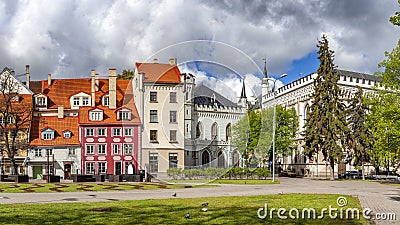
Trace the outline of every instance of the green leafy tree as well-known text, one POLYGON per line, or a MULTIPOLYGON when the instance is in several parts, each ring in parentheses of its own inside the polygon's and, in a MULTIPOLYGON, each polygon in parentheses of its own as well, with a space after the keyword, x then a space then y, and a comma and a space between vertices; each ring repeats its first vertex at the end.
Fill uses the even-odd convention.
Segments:
MULTIPOLYGON (((390 22, 395 25, 400 26, 400 12, 396 12, 394 16, 390 17, 390 22)), ((400 4, 400 0, 398 0, 399 5, 400 4)))
POLYGON ((134 76, 134 75, 133 71, 124 69, 121 74, 119 74, 117 75, 117 79, 121 79, 128 80, 132 79, 134 76))
POLYGON ((363 91, 361 87, 357 86, 357 91, 351 101, 348 108, 347 113, 348 119, 348 123, 350 131, 348 146, 352 152, 354 156, 354 164, 358 166, 361 165, 362 171, 362 179, 365 180, 364 163, 369 161, 370 157, 370 153, 372 148, 373 137, 370 131, 367 126, 367 116, 368 106, 363 98, 363 91))
POLYGON ((396 47, 390 52, 385 52, 386 59, 379 63, 379 68, 384 68, 383 72, 375 73, 382 78, 381 86, 384 88, 377 88, 376 94, 371 97, 371 112, 368 118, 368 121, 372 128, 371 131, 375 139, 373 146, 372 159, 376 171, 379 171, 379 167, 384 166, 388 172, 390 167, 399 168, 400 164, 399 156, 400 154, 400 40, 396 47))
POLYGON ((334 164, 340 162, 344 157, 343 147, 345 146, 345 138, 348 131, 345 115, 345 107, 339 98, 340 90, 337 84, 339 77, 335 70, 333 59, 334 58, 333 51, 329 49, 327 37, 323 35, 321 40, 317 46, 319 49, 318 53, 319 57, 320 65, 317 72, 318 74, 314 82, 314 92, 311 97, 312 100, 311 111, 306 121, 304 138, 305 138, 304 152, 311 157, 312 155, 322 153, 324 158, 330 164, 330 176, 332 181, 334 178, 334 164))
POLYGON ((261 127, 261 123, 260 118, 261 120, 260 111, 248 110, 246 115, 239 122, 232 127, 232 146, 241 153, 242 157, 245 162, 245 167, 248 167, 251 159, 255 156, 254 152, 257 146, 260 134, 261 127))

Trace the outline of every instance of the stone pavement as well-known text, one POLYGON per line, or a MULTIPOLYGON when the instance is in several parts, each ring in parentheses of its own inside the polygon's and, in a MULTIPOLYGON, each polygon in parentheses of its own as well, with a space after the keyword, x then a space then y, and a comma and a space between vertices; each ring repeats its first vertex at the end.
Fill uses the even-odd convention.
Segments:
POLYGON ((400 224, 400 185, 386 185, 378 182, 364 181, 335 181, 315 180, 303 178, 279 178, 281 184, 271 185, 220 185, 219 187, 203 188, 171 189, 143 190, 99 192, 71 192, 49 193, 0 193, 0 204, 25 203, 48 203, 71 202, 96 202, 107 201, 130 200, 156 199, 165 198, 172 198, 172 194, 176 192, 178 198, 195 198, 225 196, 242 196, 285 193, 305 193, 328 194, 341 194, 345 195, 358 196, 363 209, 370 208, 374 217, 377 213, 383 218, 386 214, 381 213, 396 213, 396 221, 380 220, 372 220, 377 224, 400 224))

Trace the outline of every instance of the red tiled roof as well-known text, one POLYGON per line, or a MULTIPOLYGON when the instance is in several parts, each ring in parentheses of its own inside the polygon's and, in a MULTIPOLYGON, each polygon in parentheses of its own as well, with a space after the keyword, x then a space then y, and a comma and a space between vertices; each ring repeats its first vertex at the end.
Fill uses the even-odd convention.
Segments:
MULTIPOLYGON (((41 91, 34 94, 42 93, 48 97, 48 109, 57 109, 58 106, 64 106, 64 109, 70 109, 70 97, 75 94, 82 92, 88 93, 90 96, 91 90, 91 78, 79 78, 77 79, 53 79, 52 83, 49 87, 46 79, 41 82, 41 91)), ((117 79, 117 88, 116 92, 117 96, 117 108, 123 105, 123 100, 129 84, 131 80, 123 80, 117 79)), ((96 105, 101 105, 101 97, 108 93, 109 89, 109 79, 99 79, 99 91, 95 92, 95 96, 96 105)), ((36 91, 38 90, 38 86, 37 82, 32 83, 36 91)))
MULTIPOLYGON (((11 112, 12 112, 16 113, 18 117, 23 118, 24 121, 27 121, 25 122, 18 122, 19 126, 24 129, 28 129, 30 125, 29 120, 30 122, 31 113, 33 109, 32 108, 32 95, 28 94, 19 94, 18 97, 18 101, 14 101, 10 104, 13 106, 11 112)), ((4 104, 4 99, 1 95, 0 98, 0 109, 4 109, 2 108, 6 106, 6 104, 4 104)), ((8 125, 9 128, 13 127, 12 125, 8 125)))
POLYGON ((78 132, 78 117, 66 117, 62 119, 58 119, 57 116, 44 116, 42 117, 34 117, 32 121, 31 135, 30 138, 31 140, 30 145, 35 146, 62 146, 75 145, 79 145, 78 132), (52 140, 41 140, 41 131, 46 128, 50 128, 55 130, 55 138, 52 140), (72 137, 67 139, 63 137, 63 131, 68 130, 72 132, 72 137))
POLYGON ((132 94, 126 94, 124 100, 123 105, 118 108, 114 110, 110 109, 109 108, 104 106, 90 107, 80 107, 79 112, 79 124, 140 124, 140 119, 135 105, 134 98, 132 94), (120 109, 124 109, 123 108, 131 110, 132 115, 131 113, 132 119, 129 121, 125 121, 117 120, 117 113, 120 109), (101 121, 91 121, 89 118, 89 112, 95 109, 99 109, 103 111, 103 120, 101 121))
POLYGON ((165 83, 178 84, 181 82, 180 77, 180 72, 179 68, 175 65, 176 66, 169 65, 171 64, 148 63, 141 63, 137 62, 136 67, 139 73, 145 72, 145 77, 144 82, 153 83, 165 83))

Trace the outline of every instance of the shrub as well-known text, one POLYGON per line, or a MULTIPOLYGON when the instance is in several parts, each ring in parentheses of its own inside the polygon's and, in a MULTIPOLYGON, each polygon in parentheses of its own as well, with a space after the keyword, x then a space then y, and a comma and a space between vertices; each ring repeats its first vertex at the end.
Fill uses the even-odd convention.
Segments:
POLYGON ((167 174, 170 178, 171 177, 176 180, 177 179, 182 176, 182 169, 180 168, 171 168, 167 169, 167 174))

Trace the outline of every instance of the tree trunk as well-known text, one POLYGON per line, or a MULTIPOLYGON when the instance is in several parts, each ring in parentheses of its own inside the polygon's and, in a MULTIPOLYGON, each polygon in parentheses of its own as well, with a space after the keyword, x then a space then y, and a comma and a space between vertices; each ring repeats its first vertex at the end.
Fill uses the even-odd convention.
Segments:
POLYGON ((334 161, 332 157, 330 157, 330 168, 331 166, 330 175, 330 180, 332 180, 333 182, 334 178, 334 161))
POLYGON ((362 160, 362 180, 365 180, 365 173, 364 164, 364 160, 362 160))

